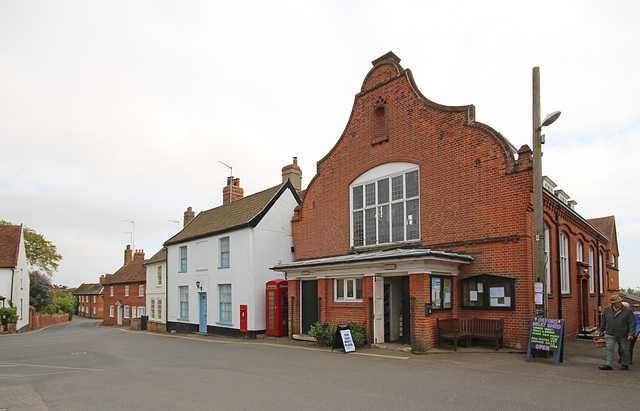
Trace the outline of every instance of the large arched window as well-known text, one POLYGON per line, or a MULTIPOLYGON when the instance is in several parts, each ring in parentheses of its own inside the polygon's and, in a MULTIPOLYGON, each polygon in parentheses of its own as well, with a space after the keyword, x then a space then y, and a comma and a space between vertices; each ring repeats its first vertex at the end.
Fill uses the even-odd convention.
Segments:
POLYGON ((589 292, 592 294, 596 293, 595 292, 595 274, 594 270, 595 256, 594 249, 591 247, 589 247, 589 292))
POLYGON ((544 227, 544 245, 545 263, 544 268, 545 266, 545 275, 546 279, 547 295, 552 293, 551 281, 550 268, 550 230, 549 226, 545 224, 544 227))
POLYGON ((351 200, 351 230, 352 246, 357 247, 416 240, 420 238, 419 193, 419 170, 417 165, 397 162, 384 164, 368 171, 356 179, 350 186, 351 200))
POLYGON ((561 283, 561 291, 563 294, 570 293, 570 285, 569 262, 569 244, 568 237, 566 233, 562 232, 560 235, 559 244, 560 267, 561 283))

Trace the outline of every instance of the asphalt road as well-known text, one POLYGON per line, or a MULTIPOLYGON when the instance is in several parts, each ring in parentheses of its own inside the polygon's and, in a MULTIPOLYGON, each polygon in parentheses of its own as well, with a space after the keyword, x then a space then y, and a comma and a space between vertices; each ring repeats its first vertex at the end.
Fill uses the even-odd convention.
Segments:
POLYGON ((367 348, 349 354, 316 347, 310 343, 287 340, 240 340, 216 337, 134 331, 125 328, 103 327, 96 321, 76 317, 72 322, 22 334, 0 336, 0 410, 172 410, 176 409, 211 410, 288 409, 321 410, 408 409, 553 410, 610 408, 633 411, 640 408, 640 366, 632 365, 630 371, 599 371, 601 351, 594 351, 589 343, 579 342, 568 344, 564 363, 556 367, 551 359, 536 359, 526 363, 524 354, 486 350, 428 355, 414 355, 367 348))

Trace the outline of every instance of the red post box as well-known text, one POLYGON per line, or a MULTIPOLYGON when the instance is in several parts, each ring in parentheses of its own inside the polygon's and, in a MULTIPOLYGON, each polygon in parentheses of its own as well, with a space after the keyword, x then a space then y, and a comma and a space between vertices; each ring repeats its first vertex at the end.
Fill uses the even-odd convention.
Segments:
POLYGON ((240 331, 242 332, 246 332, 248 331, 247 320, 247 305, 240 305, 240 331))
POLYGON ((288 281, 281 279, 266 282, 266 335, 281 336, 288 335, 288 281))

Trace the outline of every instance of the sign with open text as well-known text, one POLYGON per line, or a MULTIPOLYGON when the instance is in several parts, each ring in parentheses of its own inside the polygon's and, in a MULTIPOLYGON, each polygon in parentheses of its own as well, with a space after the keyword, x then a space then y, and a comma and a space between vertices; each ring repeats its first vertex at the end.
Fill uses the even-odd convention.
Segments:
POLYGON ((531 356, 535 357, 536 351, 556 352, 556 365, 563 361, 564 320, 551 319, 539 317, 532 317, 527 353, 527 361, 530 361, 531 356))

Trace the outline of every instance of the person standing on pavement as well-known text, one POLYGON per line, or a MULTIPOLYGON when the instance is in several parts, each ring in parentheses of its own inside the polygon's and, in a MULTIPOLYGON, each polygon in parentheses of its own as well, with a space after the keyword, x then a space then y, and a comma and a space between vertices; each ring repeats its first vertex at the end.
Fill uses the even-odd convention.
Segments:
POLYGON ((612 370, 612 366, 614 358, 614 349, 616 342, 621 350, 621 370, 627 370, 630 362, 629 344, 633 339, 636 332, 636 325, 635 318, 632 311, 623 305, 619 295, 614 295, 610 296, 610 305, 603 310, 600 325, 598 332, 605 334, 606 351, 605 360, 605 364, 598 368, 602 370, 612 370))

